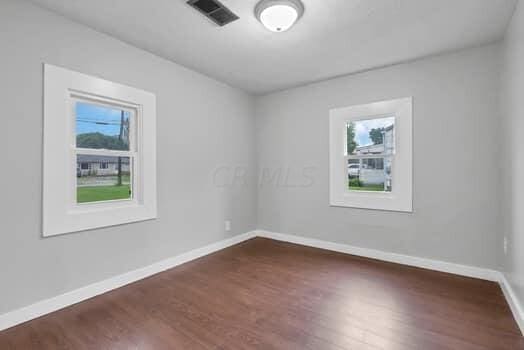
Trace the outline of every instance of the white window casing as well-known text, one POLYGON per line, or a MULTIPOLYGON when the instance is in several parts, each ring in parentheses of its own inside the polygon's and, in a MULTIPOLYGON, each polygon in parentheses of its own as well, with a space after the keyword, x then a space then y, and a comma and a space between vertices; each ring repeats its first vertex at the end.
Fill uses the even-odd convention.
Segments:
POLYGON ((152 219, 157 218, 156 187, 156 97, 152 93, 55 66, 44 64, 44 143, 43 166, 43 237, 152 219), (77 154, 109 156, 130 156, 132 191, 132 199, 85 203, 76 203, 76 186, 77 154), (76 148, 75 119, 73 113, 75 103, 80 100, 90 103, 113 106, 133 112, 129 145, 129 151, 118 151, 76 148))
POLYGON ((330 177, 330 205, 335 206, 407 212, 413 212, 412 198, 413 194, 413 133, 412 122, 413 118, 412 97, 409 97, 334 109, 330 110, 330 177), (391 176, 393 183, 391 192, 351 191, 348 187, 348 158, 356 159, 384 158, 384 155, 372 155, 348 156, 346 151, 347 139, 346 125, 351 122, 392 116, 395 118, 394 135, 394 150, 391 163, 391 176))

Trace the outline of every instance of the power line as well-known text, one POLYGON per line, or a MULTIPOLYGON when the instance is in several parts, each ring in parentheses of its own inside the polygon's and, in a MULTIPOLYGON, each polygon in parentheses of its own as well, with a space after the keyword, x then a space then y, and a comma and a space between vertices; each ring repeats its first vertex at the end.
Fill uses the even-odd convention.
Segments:
POLYGON ((76 121, 78 122, 95 124, 100 125, 119 125, 117 126, 123 125, 119 122, 121 121, 105 121, 87 120, 77 119, 76 121))

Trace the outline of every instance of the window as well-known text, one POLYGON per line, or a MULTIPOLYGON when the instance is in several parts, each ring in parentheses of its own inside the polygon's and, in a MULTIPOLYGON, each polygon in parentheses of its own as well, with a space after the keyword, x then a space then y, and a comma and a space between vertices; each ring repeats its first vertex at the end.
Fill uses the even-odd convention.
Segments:
POLYGON ((133 198, 133 187, 131 179, 132 161, 131 157, 102 156, 77 154, 77 163, 88 162, 82 164, 93 164, 91 171, 77 174, 76 193, 76 203, 84 203, 123 200, 129 200, 133 198))
POLYGON ((47 236, 156 218, 156 159, 155 155, 156 103, 154 94, 137 89, 46 64, 44 71, 44 165, 43 234, 47 236))
POLYGON ((346 123, 346 149, 348 164, 353 164, 358 163, 358 174, 352 168, 348 168, 348 189, 351 191, 377 191, 391 192, 392 188, 392 177, 383 164, 391 164, 393 157, 395 147, 394 143, 395 139, 394 135, 395 117, 381 117, 377 118, 350 121, 346 123))
POLYGON ((334 206, 352 207, 412 212, 412 98, 405 98, 330 110, 330 204, 334 206))
POLYGON ((135 129, 136 111, 122 107, 85 101, 79 98, 73 98, 73 117, 75 121, 76 159, 77 164, 90 164, 92 169, 88 172, 80 172, 77 177, 76 203, 84 203, 131 199, 134 191, 133 176, 133 165, 137 156, 135 129))

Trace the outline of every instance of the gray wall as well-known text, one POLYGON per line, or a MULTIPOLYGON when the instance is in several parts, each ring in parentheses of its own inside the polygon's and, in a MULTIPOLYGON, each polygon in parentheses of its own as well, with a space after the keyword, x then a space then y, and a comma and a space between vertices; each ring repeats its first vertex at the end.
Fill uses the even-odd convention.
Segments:
POLYGON ((0 145, 4 148, 0 178, 1 189, 0 212, 0 314, 255 228, 300 235, 392 252, 498 269, 504 262, 512 283, 524 300, 524 245, 522 212, 524 187, 519 180, 524 176, 524 161, 519 158, 520 134, 524 132, 523 108, 519 103, 523 90, 523 10, 520 6, 505 44, 505 131, 508 141, 502 150, 499 141, 502 130, 498 103, 501 66, 501 45, 491 45, 336 79, 253 99, 249 95, 34 6, 25 1, 0 0, 0 88, 3 126, 0 130, 0 145), (158 105, 158 220, 42 239, 41 234, 42 96, 42 62, 46 62, 155 92, 158 105), (414 214, 328 207, 328 112, 331 108, 406 96, 414 96, 414 214), (247 179, 237 179, 234 186, 218 186, 213 179, 217 169, 221 169, 219 183, 224 181, 224 169, 247 171, 247 179), (502 255, 501 215, 510 241, 510 251, 505 260, 502 255), (504 204, 499 211, 501 173, 506 175, 504 204), (224 219, 233 220, 232 232, 224 232, 224 219), (499 156, 503 149, 507 155, 501 170, 499 156), (255 168, 260 176, 257 192, 255 168))
POLYGON ((249 186, 216 187, 213 180, 214 169, 223 166, 240 166, 252 172, 255 167, 253 99, 245 93, 147 53, 22 1, 0 0, 0 78, 1 112, 0 145, 3 149, 0 173, 0 314, 29 304, 163 259, 224 238, 254 229, 256 221, 256 189, 252 180, 249 186), (158 121, 157 139, 159 220, 41 239, 42 143, 42 62, 50 63, 151 91, 157 95, 158 121), (224 232, 224 219, 232 219, 232 232, 224 232))
POLYGON ((262 181, 258 196, 258 228, 416 256, 489 268, 501 268, 501 240, 498 222, 498 199, 500 176, 498 166, 500 122, 498 100, 500 65, 499 45, 491 45, 327 81, 268 95, 256 101, 257 125, 257 147, 259 172, 276 175, 280 169, 284 179, 262 181), (328 195, 328 112, 332 108, 407 96, 414 96, 414 214, 330 207, 328 195))
POLYGON ((502 102, 504 121, 504 132, 501 140, 505 140, 502 158, 501 170, 506 176, 504 183, 507 184, 504 191, 502 211, 504 220, 504 231, 508 241, 508 251, 505 260, 505 268, 508 279, 520 300, 521 304, 524 305, 524 164, 524 54, 524 2, 519 2, 506 36, 504 46, 503 97, 502 102))

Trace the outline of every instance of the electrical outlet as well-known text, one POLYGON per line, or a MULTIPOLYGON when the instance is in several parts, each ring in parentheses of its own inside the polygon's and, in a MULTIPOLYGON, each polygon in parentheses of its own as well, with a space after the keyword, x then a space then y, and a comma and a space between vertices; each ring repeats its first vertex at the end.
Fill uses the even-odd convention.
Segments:
POLYGON ((226 232, 230 231, 231 229, 231 222, 230 220, 226 220, 225 222, 224 220, 224 227, 226 232))
POLYGON ((508 249, 508 238, 506 237, 504 237, 503 247, 504 249, 504 254, 507 255, 508 249))

